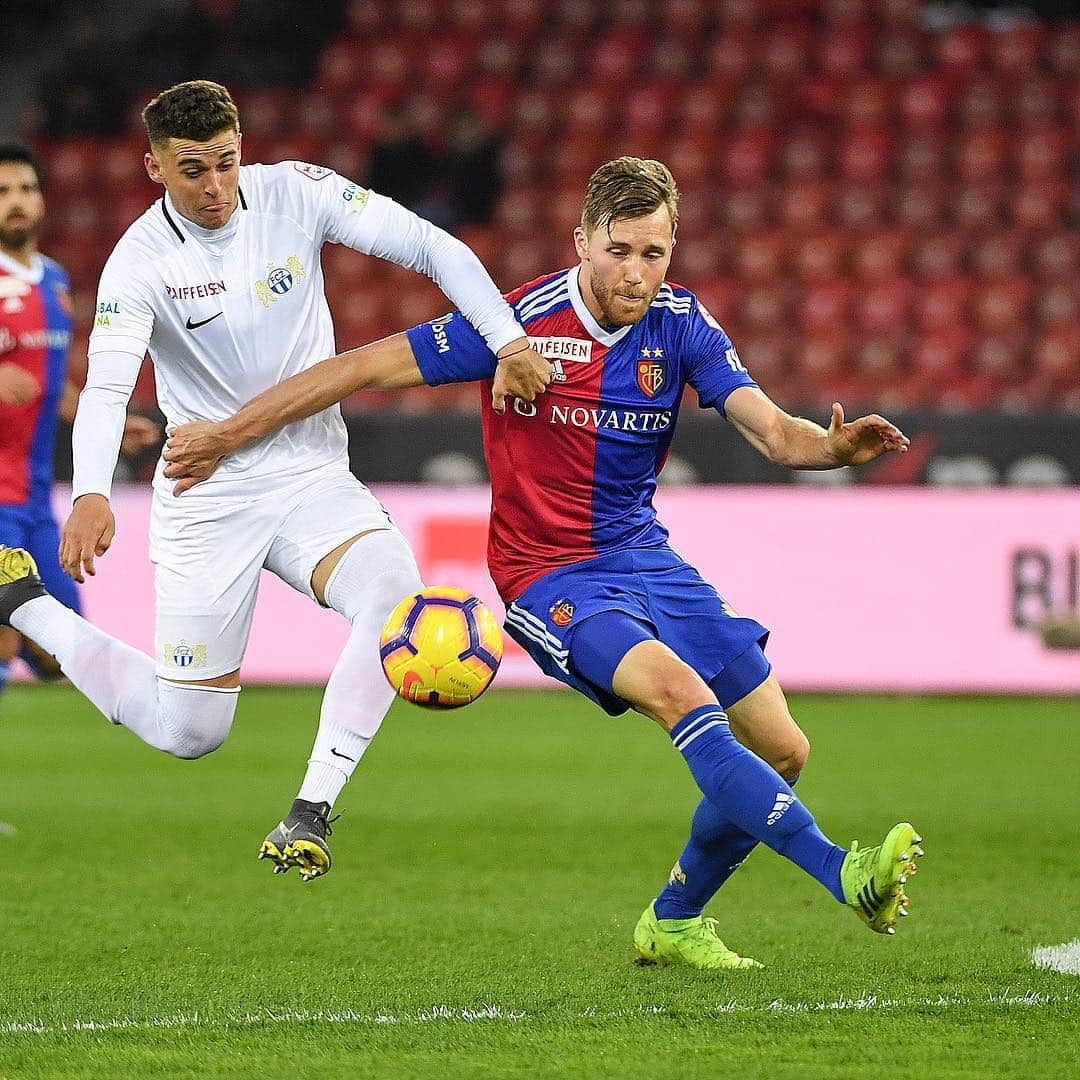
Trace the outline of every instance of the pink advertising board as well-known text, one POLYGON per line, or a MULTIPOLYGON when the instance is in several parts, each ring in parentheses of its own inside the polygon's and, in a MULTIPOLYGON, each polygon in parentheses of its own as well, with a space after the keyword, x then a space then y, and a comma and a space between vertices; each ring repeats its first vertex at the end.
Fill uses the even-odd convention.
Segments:
MULTIPOLYGON (((1080 588, 1080 491, 961 491, 713 487, 661 490, 656 503, 677 550, 711 580, 735 608, 759 619, 773 630, 768 651, 783 685, 795 690, 1080 692, 1080 653, 1047 651, 1032 627, 1048 609, 1077 611, 1080 588)), ((415 547, 426 581, 471 589, 503 614, 484 566, 488 496, 486 488, 383 487, 377 493, 415 547)), ((323 683, 346 636, 345 623, 265 573, 243 675, 245 682, 323 683)), ((113 502, 119 526, 113 548, 83 591, 86 613, 99 626, 149 653, 153 648, 153 574, 147 558, 148 489, 118 489, 113 502)), ((510 641, 499 686, 553 686, 510 641)), ((63 521, 67 493, 58 493, 57 507, 63 521)))

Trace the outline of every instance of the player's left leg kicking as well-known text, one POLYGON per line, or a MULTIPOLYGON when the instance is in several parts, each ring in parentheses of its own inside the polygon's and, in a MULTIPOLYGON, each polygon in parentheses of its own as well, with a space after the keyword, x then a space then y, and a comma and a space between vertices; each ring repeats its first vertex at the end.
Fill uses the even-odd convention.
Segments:
MULTIPOLYGON (((838 901, 849 906, 877 933, 891 933, 904 903, 903 885, 920 855, 919 838, 908 823, 897 824, 877 847, 849 852, 828 840, 781 774, 737 741, 715 696, 696 673, 661 642, 641 641, 622 658, 611 681, 614 692, 664 727, 683 756, 708 803, 717 813, 713 824, 727 823, 790 859, 821 883, 838 901)), ((662 946, 654 952, 644 931, 655 917, 655 905, 652 920, 647 909, 634 940, 643 960, 687 959, 678 955, 661 956, 662 946)), ((746 965, 729 962, 694 966, 739 967, 746 965)), ((741 862, 728 858, 728 867, 741 862)))

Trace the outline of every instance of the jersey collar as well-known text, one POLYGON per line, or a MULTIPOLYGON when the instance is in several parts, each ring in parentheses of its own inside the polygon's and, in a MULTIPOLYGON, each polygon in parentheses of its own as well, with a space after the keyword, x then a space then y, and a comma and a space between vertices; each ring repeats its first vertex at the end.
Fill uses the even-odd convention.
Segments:
POLYGON ((162 207, 164 215, 170 227, 183 244, 189 236, 201 241, 205 244, 217 247, 229 244, 236 235, 240 222, 240 211, 248 208, 242 192, 238 192, 238 201, 237 206, 227 222, 217 229, 206 229, 181 216, 167 190, 163 197, 162 207))
POLYGON ((44 261, 40 254, 35 253, 32 257, 32 266, 28 267, 21 263, 0 252, 0 269, 32 285, 40 284, 44 276, 44 261))
POLYGON ((613 331, 608 331, 598 323, 588 309, 581 294, 578 278, 580 266, 569 269, 568 276, 569 295, 573 310, 588 333, 598 342, 608 347, 615 345, 633 329, 634 324, 621 327, 613 331))

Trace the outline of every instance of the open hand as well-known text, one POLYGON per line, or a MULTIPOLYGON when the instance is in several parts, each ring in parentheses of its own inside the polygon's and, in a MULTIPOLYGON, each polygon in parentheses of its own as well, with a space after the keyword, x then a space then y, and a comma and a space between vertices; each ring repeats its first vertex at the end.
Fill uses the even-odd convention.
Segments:
POLYGON ((109 548, 115 535, 115 520, 107 498, 102 494, 92 493, 81 496, 75 501, 72 511, 64 527, 59 550, 59 559, 62 567, 76 582, 84 583, 84 574, 95 575, 94 558, 104 555, 109 548))
POLYGON ((911 441, 894 425, 881 416, 874 414, 846 423, 842 406, 838 401, 832 405, 832 417, 828 432, 829 445, 837 465, 862 465, 890 452, 906 452, 911 441))

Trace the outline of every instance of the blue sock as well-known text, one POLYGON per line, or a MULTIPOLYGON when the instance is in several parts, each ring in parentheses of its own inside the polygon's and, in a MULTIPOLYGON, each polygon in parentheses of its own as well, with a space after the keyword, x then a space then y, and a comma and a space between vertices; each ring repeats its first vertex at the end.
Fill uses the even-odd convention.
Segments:
MULTIPOLYGON (((758 844, 758 840, 724 818, 708 800, 703 797, 692 818, 690 837, 655 904, 656 917, 663 919, 688 919, 700 916, 704 907, 758 844)), ((789 782, 793 788, 797 778, 789 782)))
POLYGON ((2 693, 8 681, 10 671, 10 667, 8 661, 0 661, 0 693, 2 693))
POLYGON ((680 721, 671 732, 672 743, 683 755, 700 789, 720 817, 789 859, 816 879, 840 901, 844 902, 839 871, 846 852, 827 838, 817 826, 811 814, 795 796, 791 788, 772 767, 740 744, 731 733, 726 717, 718 704, 696 708, 680 721))

